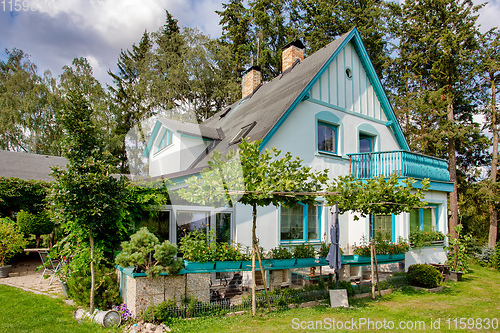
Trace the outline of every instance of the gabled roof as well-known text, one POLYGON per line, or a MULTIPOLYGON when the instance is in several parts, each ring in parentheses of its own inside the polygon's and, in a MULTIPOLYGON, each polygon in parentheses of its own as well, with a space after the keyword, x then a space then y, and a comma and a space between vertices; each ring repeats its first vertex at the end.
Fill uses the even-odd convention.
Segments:
POLYGON ((68 160, 66 158, 46 155, 42 155, 20 152, 16 152, 0 150, 0 177, 13 177, 25 180, 34 179, 32 180, 54 181, 54 178, 49 175, 53 172, 49 167, 56 166, 60 166, 64 167, 68 164, 68 160))
MULTIPOLYGON (((408 145, 378 77, 369 58, 358 31, 355 27, 349 32, 314 53, 272 80, 258 86, 251 95, 218 112, 199 126, 205 130, 216 131, 216 129, 221 128, 225 136, 214 148, 225 154, 228 150, 237 148, 232 139, 246 126, 253 125, 252 129, 244 137, 253 140, 262 140, 261 149, 263 148, 301 101, 307 98, 310 90, 343 48, 352 41, 356 51, 366 72, 388 120, 387 124, 393 132, 402 150, 410 150, 408 145)), ((197 164, 190 168, 206 166, 211 155, 207 155, 199 160, 197 164)))

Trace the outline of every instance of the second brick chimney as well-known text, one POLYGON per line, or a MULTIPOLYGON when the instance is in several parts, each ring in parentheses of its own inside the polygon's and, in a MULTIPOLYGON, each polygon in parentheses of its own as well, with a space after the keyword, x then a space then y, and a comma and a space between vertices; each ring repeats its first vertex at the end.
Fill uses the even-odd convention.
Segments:
POLYGON ((284 72, 291 67, 298 58, 300 61, 304 60, 304 47, 303 43, 299 40, 295 40, 284 47, 282 53, 282 72, 284 72))
POLYGON ((259 66, 253 66, 247 70, 244 74, 243 78, 242 79, 242 98, 244 98, 250 95, 261 82, 261 70, 259 66))

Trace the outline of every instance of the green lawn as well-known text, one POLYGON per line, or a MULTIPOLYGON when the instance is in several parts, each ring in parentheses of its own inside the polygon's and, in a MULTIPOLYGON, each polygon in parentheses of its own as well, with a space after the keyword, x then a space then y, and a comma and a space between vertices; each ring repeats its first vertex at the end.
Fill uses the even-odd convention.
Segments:
MULTIPOLYGON (((350 300, 352 309, 333 309, 326 306, 320 306, 313 308, 284 310, 268 314, 263 312, 253 319, 249 314, 233 317, 202 318, 180 321, 170 325, 174 332, 296 332, 333 331, 333 321, 355 326, 351 329, 334 329, 338 332, 410 332, 472 332, 500 332, 500 272, 474 265, 472 273, 466 275, 464 281, 447 283, 447 287, 442 292, 435 294, 414 291, 410 289, 396 292, 376 301, 368 300, 350 300), (440 319, 440 328, 431 328, 431 323, 436 324, 440 319), (483 325, 482 329, 478 329, 479 324, 483 325), (387 329, 383 329, 384 321, 387 329), (489 322, 490 328, 485 328, 489 322), (465 329, 460 330, 461 324, 465 329), (498 325, 496 329, 492 327, 498 325)), ((117 330, 107 330, 96 325, 88 323, 79 324, 71 317, 75 307, 67 306, 61 301, 23 291, 18 289, 0 285, 0 332, 116 332, 117 330)))
POLYGON ((399 291, 386 296, 377 301, 367 300, 350 300, 351 309, 334 309, 324 306, 306 309, 294 309, 268 314, 262 313, 256 318, 246 315, 235 317, 194 319, 180 322, 171 326, 175 332, 315 332, 327 331, 346 332, 410 332, 468 332, 472 331, 485 332, 500 332, 500 272, 474 266, 472 273, 466 275, 463 282, 449 282, 442 292, 435 294, 410 290, 399 291), (349 329, 333 329, 333 321, 341 321, 344 326, 348 322, 349 329), (368 319, 372 323, 378 327, 368 326, 368 319), (484 325, 481 329, 477 329, 480 323, 484 325), (440 328, 436 329, 439 318, 440 328), (461 326, 459 318, 464 318, 461 326), (489 318, 489 329, 484 328, 488 323, 489 318), (384 319, 387 329, 383 329, 384 319), (431 328, 431 321, 436 328, 431 328), (496 330, 491 326, 497 326, 496 330))
POLYGON ((34 333, 45 333, 92 332, 106 332, 110 333, 114 330, 109 330, 95 324, 87 322, 80 324, 73 318, 73 312, 76 308, 65 304, 61 299, 55 299, 42 295, 35 294, 12 287, 0 285, 0 332, 5 333, 15 333, 19 332, 34 333))

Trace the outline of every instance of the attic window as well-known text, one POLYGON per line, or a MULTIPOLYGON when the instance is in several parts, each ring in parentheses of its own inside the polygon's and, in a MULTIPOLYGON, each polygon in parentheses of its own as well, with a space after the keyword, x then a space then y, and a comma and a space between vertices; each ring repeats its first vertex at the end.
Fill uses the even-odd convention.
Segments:
POLYGON ((247 125, 241 128, 235 136, 231 141, 230 144, 234 144, 238 142, 250 132, 255 125, 257 123, 255 122, 252 123, 247 125))
POLYGON ((158 143, 157 150, 159 151, 165 148, 171 144, 172 144, 172 131, 171 131, 168 129, 166 129, 163 133, 158 143))
POLYGON ((345 73, 346 73, 346 77, 349 79, 352 79, 352 70, 350 68, 346 68, 345 73))

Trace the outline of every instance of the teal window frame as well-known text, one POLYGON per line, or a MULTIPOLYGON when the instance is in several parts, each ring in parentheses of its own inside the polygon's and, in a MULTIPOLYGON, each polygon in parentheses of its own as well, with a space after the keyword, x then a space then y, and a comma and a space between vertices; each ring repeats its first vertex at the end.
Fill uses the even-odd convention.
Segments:
MULTIPOLYGON (((390 233, 391 237, 391 241, 394 242, 396 241, 396 230, 395 215, 393 214, 389 215, 383 215, 386 216, 391 216, 391 231, 390 233)), ((374 216, 372 215, 370 215, 371 224, 370 222, 371 229, 369 226, 369 235, 370 235, 369 239, 371 240, 373 237, 374 230, 371 230, 375 228, 374 221, 374 216)))
POLYGON ((327 122, 319 120, 316 125, 317 147, 316 147, 318 152, 323 153, 329 154, 338 155, 338 126, 336 125, 331 124, 327 122), (334 143, 333 144, 333 151, 326 150, 320 149, 320 143, 319 139, 320 131, 319 126, 324 126, 332 130, 333 134, 334 143))
POLYGON ((160 151, 166 148, 172 144, 172 131, 168 129, 166 129, 158 143, 157 148, 158 151, 160 151))
MULTIPOLYGON (((439 228, 439 205, 437 204, 428 204, 426 207, 418 209, 414 209, 417 210, 419 215, 418 218, 419 230, 424 231, 425 227, 424 226, 424 210, 426 209, 430 209, 431 211, 431 217, 432 215, 432 210, 434 211, 435 219, 435 227, 436 231, 440 231, 439 228)), ((410 233, 411 231, 411 221, 410 223, 410 233)), ((432 219, 431 222, 431 228, 433 227, 432 224, 432 219)))
POLYGON ((374 136, 363 133, 359 133, 358 137, 359 147, 359 153, 369 153, 374 152, 374 146, 375 138, 374 136), (370 150, 367 152, 362 152, 361 149, 361 140, 368 140, 370 143, 370 150))
POLYGON ((289 240, 281 240, 281 211, 284 207, 280 206, 279 225, 279 230, 278 234, 280 239, 279 243, 283 245, 290 244, 297 244, 309 242, 320 242, 321 238, 321 231, 322 211, 322 207, 320 204, 310 205, 304 204, 299 202, 298 204, 302 206, 303 210, 302 212, 303 224, 303 230, 301 239, 289 240), (318 237, 313 239, 309 239, 309 208, 310 206, 314 207, 317 211, 317 223, 318 231, 317 233, 318 237))

